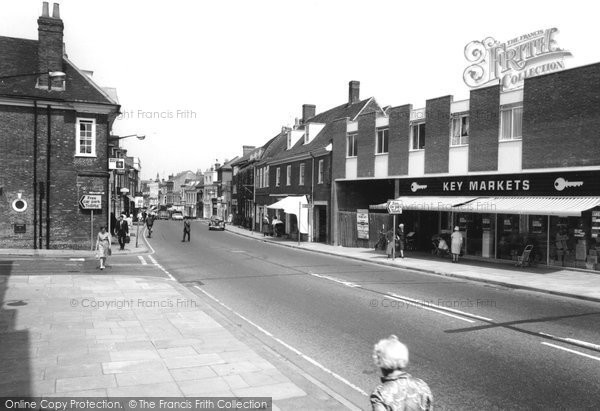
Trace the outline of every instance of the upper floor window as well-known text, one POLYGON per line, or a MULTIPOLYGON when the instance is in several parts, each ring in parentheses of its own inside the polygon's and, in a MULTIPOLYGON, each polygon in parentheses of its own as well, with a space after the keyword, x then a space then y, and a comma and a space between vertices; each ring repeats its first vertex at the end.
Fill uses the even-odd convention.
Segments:
POLYGON ((322 184, 324 181, 324 161, 322 158, 318 163, 318 184, 322 184))
POLYGON ((264 169, 264 177, 263 175, 264 180, 263 187, 269 187, 269 166, 266 166, 264 169))
POLYGON ((286 170, 286 185, 289 186, 291 185, 291 165, 287 165, 286 170))
POLYGON ((281 183, 281 169, 282 168, 278 167, 276 169, 276 187, 279 187, 281 183))
POLYGON ((96 123, 95 119, 89 119, 77 118, 76 127, 76 134, 77 138, 76 143, 76 155, 81 156, 96 157, 96 123))
POLYGON ((301 163, 299 169, 299 185, 304 185, 305 177, 305 164, 303 163, 301 163))
POLYGON ((469 129, 469 115, 460 115, 452 118, 452 122, 451 133, 452 131, 451 140, 451 146, 468 145, 469 129))
POLYGON ((348 134, 347 139, 347 157, 356 157, 357 155, 358 150, 357 143, 357 134, 355 133, 351 133, 353 134, 348 134))
POLYGON ((410 145, 411 150, 420 150, 425 148, 425 123, 412 124, 411 128, 411 147, 410 145))
POLYGON ((376 154, 383 154, 388 153, 389 132, 389 128, 380 128, 382 129, 377 129, 376 144, 376 154))
POLYGON ((516 106, 518 107, 503 108, 501 111, 500 138, 501 141, 508 140, 514 140, 522 138, 522 126, 523 106, 516 106))

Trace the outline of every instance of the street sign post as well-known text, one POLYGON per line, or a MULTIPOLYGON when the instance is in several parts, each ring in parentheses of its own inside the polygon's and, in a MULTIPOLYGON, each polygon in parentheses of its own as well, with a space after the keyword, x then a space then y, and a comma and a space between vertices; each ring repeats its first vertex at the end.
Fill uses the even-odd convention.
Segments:
POLYGON ((80 207, 84 210, 91 210, 91 220, 90 218, 91 230, 90 236, 91 242, 91 251, 94 247, 93 236, 93 220, 94 220, 93 216, 94 210, 102 210, 102 195, 98 194, 96 195, 84 195, 80 197, 79 203, 80 207))
POLYGON ((395 260, 396 237, 396 217, 398 214, 402 214, 402 202, 397 200, 390 200, 387 204, 387 210, 389 214, 393 215, 393 236, 392 259, 395 260))

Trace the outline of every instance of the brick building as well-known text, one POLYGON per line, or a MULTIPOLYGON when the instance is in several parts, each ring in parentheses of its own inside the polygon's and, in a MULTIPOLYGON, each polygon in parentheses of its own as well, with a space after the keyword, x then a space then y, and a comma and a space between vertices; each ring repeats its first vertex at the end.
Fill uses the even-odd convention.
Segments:
POLYGON ((302 108, 302 118, 293 127, 284 127, 279 135, 255 166, 256 211, 257 223, 266 215, 271 219, 276 216, 284 222, 285 233, 293 237, 297 236, 298 230, 309 241, 330 242, 331 186, 331 145, 338 126, 337 119, 344 119, 354 121, 361 116, 383 116, 384 112, 374 98, 359 100, 360 85, 359 81, 350 81, 349 86, 348 101, 336 107, 317 114, 315 105, 304 104, 302 108))
POLYGON ((0 37, 0 155, 0 247, 17 248, 90 248, 90 238, 96 235, 90 232, 91 212, 80 209, 79 202, 82 195, 100 196, 101 206, 94 214, 94 227, 107 224, 108 160, 108 139, 113 122, 119 112, 119 106, 111 94, 96 84, 89 74, 76 67, 65 54, 63 43, 63 27, 58 4, 55 3, 50 17, 48 3, 44 2, 42 15, 38 20, 38 40, 0 37))
POLYGON ((432 248, 432 235, 449 235, 457 225, 465 240, 465 254, 474 258, 515 260, 527 245, 532 245, 534 258, 540 263, 565 265, 598 270, 600 220, 600 63, 525 79, 523 89, 502 92, 499 85, 471 90, 469 100, 454 101, 452 95, 427 100, 424 108, 415 109, 410 105, 393 107, 382 113, 365 113, 354 120, 342 119, 334 122, 332 166, 334 183, 333 198, 335 243, 347 246, 372 246, 384 225, 388 228, 392 219, 382 211, 388 199, 398 199, 403 205, 403 213, 399 217, 411 239, 410 247, 426 251, 432 248), (358 209, 369 209, 369 239, 358 239, 356 214, 358 209))

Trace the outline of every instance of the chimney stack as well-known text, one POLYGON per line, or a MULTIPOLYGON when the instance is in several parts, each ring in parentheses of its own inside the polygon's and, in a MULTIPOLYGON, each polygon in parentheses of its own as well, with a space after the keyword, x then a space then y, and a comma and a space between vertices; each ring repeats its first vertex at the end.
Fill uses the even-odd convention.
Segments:
POLYGON ((360 82, 354 80, 349 82, 349 104, 353 104, 356 103, 360 101, 359 95, 360 89, 360 82))
POLYGON ((315 116, 316 112, 316 106, 312 104, 303 104, 302 107, 302 123, 306 123, 309 119, 315 116))
MULTIPOLYGON (((38 72, 64 71, 63 62, 64 47, 63 38, 64 25, 60 17, 59 4, 54 3, 52 17, 49 16, 49 7, 48 2, 44 2, 43 5, 42 15, 38 18, 38 72)), ((49 75, 41 75, 38 84, 40 88, 48 88, 49 75)), ((62 87, 63 78, 51 79, 53 87, 62 87)))
POLYGON ((243 156, 247 155, 248 154, 253 151, 256 147, 254 146, 247 145, 243 145, 243 156))

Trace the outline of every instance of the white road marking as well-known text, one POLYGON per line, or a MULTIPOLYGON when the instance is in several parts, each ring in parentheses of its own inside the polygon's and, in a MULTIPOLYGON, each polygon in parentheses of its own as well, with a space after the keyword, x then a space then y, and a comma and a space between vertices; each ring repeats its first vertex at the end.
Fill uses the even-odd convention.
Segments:
POLYGON ((156 261, 152 255, 148 255, 148 257, 156 267, 163 271, 163 272, 169 276, 170 280, 175 281, 177 280, 163 267, 156 261))
POLYGON ((85 261, 85 258, 69 258, 69 261, 85 261))
POLYGON ((422 303, 416 303, 410 300, 413 299, 406 299, 402 297, 392 294, 388 294, 388 297, 396 300, 401 301, 409 305, 412 305, 421 308, 425 310, 434 312, 470 323, 474 323, 476 321, 456 315, 437 309, 432 308, 422 303))
POLYGON ((569 343, 593 350, 600 351, 600 345, 584 341, 571 338, 562 337, 558 337, 553 335, 541 332, 538 333, 541 335, 547 337, 551 339, 569 343))
POLYGON ((342 280, 332 277, 326 275, 322 275, 314 273, 310 273, 311 276, 313 276, 325 279, 353 288, 362 288, 360 285, 350 282, 342 280))
POLYGON ((141 256, 138 256, 139 259, 142 265, 147 265, 147 263, 143 256, 139 255, 141 256))
MULTIPOLYGON (((447 307, 440 307, 438 308, 444 311, 449 311, 457 314, 475 318, 485 321, 493 322, 494 320, 484 317, 462 311, 447 307)), ((431 307, 428 303, 407 297, 398 295, 394 293, 389 294, 394 297, 409 301, 420 305, 424 307, 431 307)))
POLYGON ((271 333, 231 308, 212 295, 197 286, 193 286, 197 289, 211 299, 237 316, 253 326, 261 332, 274 340, 299 356, 335 378, 341 382, 352 388, 364 396, 368 396, 368 394, 360 388, 341 376, 330 370, 310 357, 304 354, 300 351, 282 340, 276 337, 271 333))
POLYGON ((578 355, 592 359, 599 361, 600 361, 600 357, 598 357, 587 354, 577 351, 573 350, 563 347, 553 344, 545 342, 542 342, 541 344, 555 348, 572 353, 578 355))

